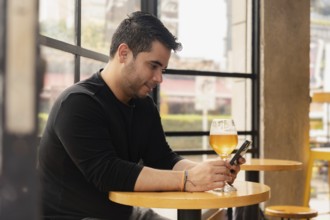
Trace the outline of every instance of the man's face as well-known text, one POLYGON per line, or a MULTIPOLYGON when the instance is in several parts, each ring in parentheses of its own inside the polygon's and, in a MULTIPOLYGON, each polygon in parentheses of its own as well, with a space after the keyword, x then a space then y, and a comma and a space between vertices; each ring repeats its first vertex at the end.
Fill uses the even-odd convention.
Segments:
POLYGON ((165 68, 167 67, 171 52, 171 51, 158 41, 153 41, 151 51, 147 52, 142 52, 137 55, 135 60, 131 51, 130 52, 122 70, 123 81, 122 82, 122 88, 126 95, 131 98, 142 98, 147 96, 156 86, 162 82, 162 74, 165 68))

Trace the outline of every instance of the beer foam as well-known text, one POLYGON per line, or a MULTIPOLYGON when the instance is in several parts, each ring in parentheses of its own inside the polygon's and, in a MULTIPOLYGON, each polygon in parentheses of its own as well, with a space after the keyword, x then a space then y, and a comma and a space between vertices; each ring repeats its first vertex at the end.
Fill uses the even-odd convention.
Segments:
POLYGON ((210 133, 210 135, 237 135, 237 132, 233 131, 223 131, 211 130, 210 133))

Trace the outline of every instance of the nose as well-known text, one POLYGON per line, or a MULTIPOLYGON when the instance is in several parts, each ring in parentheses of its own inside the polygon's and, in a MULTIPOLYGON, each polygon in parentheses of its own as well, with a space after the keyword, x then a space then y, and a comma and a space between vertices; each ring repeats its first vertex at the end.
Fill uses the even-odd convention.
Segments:
POLYGON ((159 84, 162 83, 163 79, 162 74, 163 76, 163 72, 162 69, 158 69, 155 73, 153 79, 153 80, 159 84))

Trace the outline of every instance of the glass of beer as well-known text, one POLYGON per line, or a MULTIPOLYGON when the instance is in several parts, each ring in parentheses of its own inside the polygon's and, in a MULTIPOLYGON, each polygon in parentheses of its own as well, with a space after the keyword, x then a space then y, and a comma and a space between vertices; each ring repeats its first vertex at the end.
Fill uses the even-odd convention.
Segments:
MULTIPOLYGON (((233 119, 213 119, 211 124, 210 131, 209 142, 214 151, 219 155, 222 160, 227 160, 229 156, 236 147, 238 142, 238 137, 237 132, 234 121, 233 119)), ((231 191, 235 190, 235 188, 226 183, 225 187, 220 189, 216 189, 216 191, 222 191, 224 192, 231 191)))

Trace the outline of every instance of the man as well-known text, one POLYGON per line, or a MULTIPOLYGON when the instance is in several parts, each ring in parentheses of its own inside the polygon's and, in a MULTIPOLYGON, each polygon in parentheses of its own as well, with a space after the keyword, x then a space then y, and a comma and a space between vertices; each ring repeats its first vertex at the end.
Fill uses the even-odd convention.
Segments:
POLYGON ((171 52, 180 49, 180 45, 175 38, 156 17, 143 12, 135 12, 121 23, 113 36, 110 52, 110 60, 106 66, 86 80, 80 82, 65 90, 58 98, 52 109, 41 141, 39 155, 40 173, 43 186, 43 213, 45 219, 136 219, 140 216, 151 219, 162 218, 151 211, 122 205, 111 202, 108 198, 108 191, 205 191, 224 186, 225 181, 233 182, 240 166, 231 166, 226 162, 220 160, 212 160, 200 163, 196 163, 183 158, 173 152, 168 145, 165 138, 157 108, 152 100, 148 95, 156 86, 162 82, 162 73, 167 67, 171 52), (234 172, 230 173, 231 168, 234 172))

